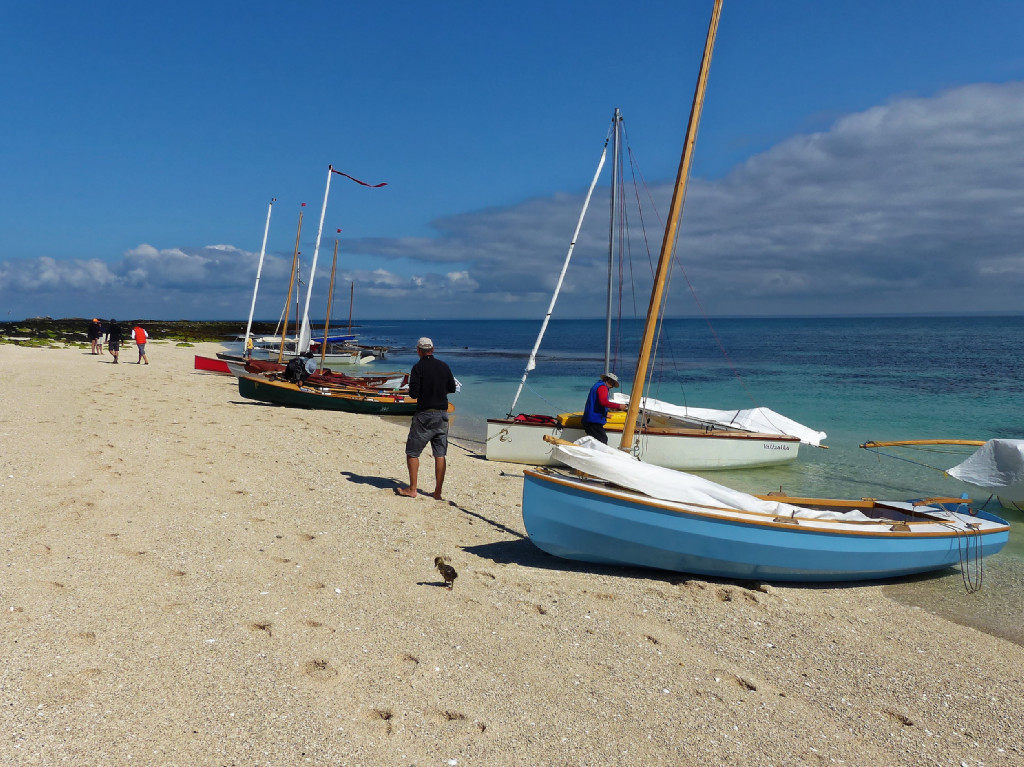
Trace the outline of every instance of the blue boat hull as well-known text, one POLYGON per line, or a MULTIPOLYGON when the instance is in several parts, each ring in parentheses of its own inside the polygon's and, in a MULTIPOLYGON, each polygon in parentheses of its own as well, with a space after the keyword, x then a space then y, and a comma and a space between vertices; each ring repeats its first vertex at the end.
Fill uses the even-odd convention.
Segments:
MULTIPOLYGON (((770 581, 829 582, 881 579, 943 569, 1000 551, 1008 540, 1008 528, 984 534, 951 533, 922 535, 895 531, 884 533, 814 531, 793 524, 732 520, 709 514, 688 513, 605 489, 596 492, 581 483, 565 482, 526 471, 523 495, 523 521, 530 539, 541 549, 560 558, 603 564, 644 567, 716 577, 770 581)), ((982 514, 987 519, 1002 523, 997 516, 982 514)))

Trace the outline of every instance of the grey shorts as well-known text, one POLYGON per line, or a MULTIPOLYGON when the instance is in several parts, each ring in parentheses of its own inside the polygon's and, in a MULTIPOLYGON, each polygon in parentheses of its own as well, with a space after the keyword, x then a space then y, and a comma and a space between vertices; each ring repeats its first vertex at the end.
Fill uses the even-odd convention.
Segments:
POLYGON ((116 341, 108 342, 108 350, 112 352, 119 351, 120 343, 116 341))
POLYGON ((427 443, 431 444, 433 457, 445 457, 447 450, 448 418, 447 412, 436 410, 425 410, 416 412, 413 416, 406 445, 406 455, 410 457, 419 457, 427 443))
POLYGON ((137 344, 137 349, 140 356, 144 356, 146 353, 146 344, 137 344))

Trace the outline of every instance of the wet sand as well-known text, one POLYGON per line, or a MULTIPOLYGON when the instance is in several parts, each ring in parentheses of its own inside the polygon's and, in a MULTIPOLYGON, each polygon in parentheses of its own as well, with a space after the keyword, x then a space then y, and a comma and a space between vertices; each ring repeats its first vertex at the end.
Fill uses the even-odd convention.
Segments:
MULTIPOLYGON (((444 501, 394 495, 406 479, 403 424, 381 418, 270 407, 240 399, 233 379, 193 371, 193 354, 214 352, 215 346, 179 347, 153 340, 147 349, 151 365, 136 365, 129 345, 117 367, 85 350, 0 347, 3 542, 1 764, 283 765, 1017 765, 1024 756, 1024 739, 1017 724, 1024 697, 1024 648, 889 599, 880 585, 819 588, 724 582, 664 573, 584 566, 552 558, 528 542, 520 517, 521 467, 485 462, 471 445, 451 446, 444 501), (459 575, 450 592, 433 564, 436 556, 447 556, 459 575)), ((420 489, 433 490, 431 460, 423 456, 420 489)))

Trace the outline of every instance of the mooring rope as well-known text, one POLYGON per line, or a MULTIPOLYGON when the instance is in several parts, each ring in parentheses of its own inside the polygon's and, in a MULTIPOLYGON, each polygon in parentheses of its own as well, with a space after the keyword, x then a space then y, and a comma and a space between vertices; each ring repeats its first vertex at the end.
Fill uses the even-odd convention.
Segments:
POLYGON ((981 590, 984 576, 984 561, 982 535, 978 530, 969 528, 963 529, 951 523, 941 522, 942 526, 946 527, 954 533, 957 541, 959 562, 963 584, 967 593, 976 593, 981 590), (971 551, 971 538, 975 538, 973 558, 971 551))

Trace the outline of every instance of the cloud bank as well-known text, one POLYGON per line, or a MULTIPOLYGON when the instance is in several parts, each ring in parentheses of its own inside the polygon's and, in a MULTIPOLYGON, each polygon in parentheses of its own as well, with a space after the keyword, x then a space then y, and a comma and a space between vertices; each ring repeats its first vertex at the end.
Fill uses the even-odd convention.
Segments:
MULTIPOLYGON (((970 85, 926 98, 905 98, 839 119, 828 131, 793 137, 749 159, 720 180, 692 179, 677 254, 706 311, 713 314, 808 314, 1018 311, 1024 282, 1024 156, 1018 141, 1024 133, 1024 83, 970 85)), ((357 313, 364 317, 540 317, 546 308, 582 204, 582 192, 527 200, 515 205, 458 213, 432 222, 432 237, 351 240, 344 243, 346 263, 339 280, 357 284, 357 313)), ((248 312, 257 255, 228 245, 159 249, 143 244, 113 261, 50 258, 0 261, 0 309, 17 314, 90 315, 97 300, 144 306, 148 311, 119 310, 122 315, 201 318, 242 317, 248 312)), ((608 227, 606 190, 595 198, 566 280, 558 316, 593 316, 603 314, 608 227)), ((644 234, 656 258, 662 227, 652 212, 645 213, 644 229, 631 217, 626 295, 635 294, 642 310, 650 272, 644 234)), ((286 284, 292 254, 269 254, 262 277, 269 283, 286 284)), ((670 312, 691 315, 699 310, 676 280, 670 312)), ((667 183, 653 186, 650 194, 664 212, 670 187, 667 183)))

